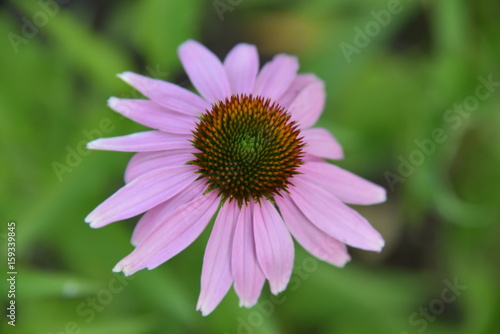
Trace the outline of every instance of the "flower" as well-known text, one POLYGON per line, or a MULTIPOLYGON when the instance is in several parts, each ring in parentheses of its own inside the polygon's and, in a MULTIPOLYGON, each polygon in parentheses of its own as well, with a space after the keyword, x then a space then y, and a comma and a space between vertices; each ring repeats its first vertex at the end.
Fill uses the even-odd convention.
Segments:
POLYGON ((350 258, 345 245, 372 251, 380 251, 384 245, 384 239, 362 216, 344 203, 366 205, 383 202, 387 198, 383 188, 325 161, 343 158, 342 147, 326 129, 310 127, 317 121, 324 107, 325 95, 323 82, 312 74, 297 74, 298 62, 294 56, 279 53, 259 71, 259 59, 256 47, 248 44, 237 44, 222 62, 208 49, 196 41, 188 40, 179 47, 179 56, 183 66, 199 95, 171 83, 149 78, 128 71, 118 76, 149 99, 109 99, 109 106, 119 113, 154 130, 118 137, 93 140, 87 148, 116 151, 139 152, 132 157, 125 172, 125 185, 91 212, 85 219, 93 229, 146 212, 140 219, 132 235, 133 251, 116 265, 113 271, 130 275, 144 268, 153 269, 188 247, 202 232, 216 214, 216 219, 205 251, 197 309, 206 315, 213 311, 233 284, 242 306, 250 307, 256 304, 266 279, 273 295, 285 290, 292 272, 294 256, 292 236, 308 251, 318 258, 341 268, 350 258))

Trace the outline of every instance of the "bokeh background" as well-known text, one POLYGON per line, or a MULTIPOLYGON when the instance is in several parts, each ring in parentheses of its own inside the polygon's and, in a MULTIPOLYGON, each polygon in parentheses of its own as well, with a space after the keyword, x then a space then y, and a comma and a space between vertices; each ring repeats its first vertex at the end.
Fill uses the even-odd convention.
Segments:
POLYGON ((331 334, 379 333, 383 334, 444 333, 491 334, 500 332, 500 239, 500 112, 500 56, 499 1, 487 0, 392 1, 386 0, 222 0, 144 1, 13 0, 0 2, 0 149, 1 269, 1 333, 86 333, 90 334, 183 333, 286 333, 331 334), (117 136, 145 129, 115 113, 106 106, 107 97, 141 97, 115 76, 126 69, 191 87, 176 55, 176 47, 187 38, 198 39, 222 57, 239 41, 258 45, 263 63, 279 51, 299 55, 302 72, 314 72, 326 82, 328 97, 326 109, 318 125, 330 129, 344 146, 346 158, 338 164, 386 187, 389 201, 381 205, 356 208, 380 230, 387 242, 381 254, 352 250, 353 260, 343 270, 315 260, 297 245, 294 275, 289 287, 278 299, 272 297, 266 284, 257 308, 241 309, 232 290, 212 315, 205 318, 195 311, 204 249, 210 228, 188 249, 156 270, 139 272, 130 279, 120 279, 110 269, 132 249, 129 240, 137 218, 93 230, 82 220, 94 207, 123 185, 123 172, 131 153, 87 151, 83 144, 97 136, 117 136), (17 327, 7 326, 5 241, 8 221, 17 222, 17 327))

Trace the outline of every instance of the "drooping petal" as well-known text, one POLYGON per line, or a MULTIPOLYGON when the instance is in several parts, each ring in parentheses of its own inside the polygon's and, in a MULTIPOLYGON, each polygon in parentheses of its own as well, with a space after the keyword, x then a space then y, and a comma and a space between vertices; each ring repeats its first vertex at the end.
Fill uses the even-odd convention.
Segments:
POLYGON ((211 192, 183 205, 176 210, 166 219, 157 226, 154 231, 150 232, 144 240, 140 242, 133 252, 119 262, 113 269, 114 272, 123 271, 126 276, 130 275, 144 268, 152 269, 165 262, 186 248, 200 235, 215 213, 219 202, 217 192, 211 192))
POLYGON ((231 252, 234 230, 238 216, 238 208, 235 202, 223 204, 216 220, 207 245, 203 262, 201 281, 201 289, 199 298, 196 309, 201 311, 204 317, 213 311, 227 293, 233 281, 230 265, 231 261, 231 252))
POLYGON ((316 123, 323 110, 325 105, 326 95, 323 82, 318 80, 313 82, 308 85, 296 96, 287 109, 292 115, 292 119, 297 121, 300 124, 301 128, 308 128, 316 123))
POLYGON ((174 111, 164 107, 150 100, 128 99, 122 99, 111 97, 108 101, 109 107, 126 117, 138 123, 151 128, 167 132, 183 134, 190 134, 195 124, 196 118, 187 114, 174 111))
POLYGON ((384 241, 382 237, 369 223, 369 222, 358 213, 343 203, 331 193, 301 177, 303 175, 296 175, 292 181, 295 186, 289 188, 291 197, 296 205, 311 222, 324 232, 336 239, 351 246, 362 249, 374 251, 380 251, 384 245, 384 241))
POLYGON ((259 58, 257 48, 253 45, 242 43, 237 45, 229 52, 224 61, 224 65, 231 87, 231 91, 233 95, 242 94, 250 94, 252 92, 259 68, 259 58))
POLYGON ((189 141, 192 136, 162 132, 160 131, 145 131, 123 136, 97 139, 88 143, 87 148, 91 149, 130 152, 143 152, 167 150, 180 149, 189 149, 193 146, 189 141))
POLYGON ((286 91, 278 100, 281 105, 287 109, 293 101, 298 95, 302 90, 310 84, 317 81, 322 81, 318 77, 313 74, 309 73, 302 73, 296 75, 295 79, 294 79, 289 87, 286 91))
POLYGON ((208 102, 212 104, 218 101, 222 101, 231 96, 231 92, 228 78, 225 70, 219 58, 199 42, 192 40, 188 40, 181 45, 178 50, 179 57, 184 68, 189 77, 192 84, 197 90, 208 102))
POLYGON ((265 278, 257 261, 255 246, 253 224, 253 216, 252 212, 254 204, 250 203, 249 205, 243 205, 237 220, 232 247, 231 264, 231 270, 234 281, 234 288, 240 300, 240 305, 249 308, 256 304, 264 284, 265 278))
POLYGON ((304 138, 304 142, 306 143, 306 149, 307 153, 312 154, 318 157, 329 159, 337 160, 343 158, 343 150, 341 146, 331 133, 327 130, 322 128, 310 128, 310 129, 301 130, 301 134, 304 138))
POLYGON ((307 181, 313 183, 334 195, 343 202, 360 205, 370 205, 384 202, 386 199, 386 190, 380 186, 362 178, 337 166, 323 162, 309 162, 300 167, 301 174, 300 177, 307 181))
POLYGON ((189 161, 194 159, 192 153, 182 149, 180 150, 157 151, 153 152, 141 152, 134 155, 129 162, 125 171, 125 182, 128 183, 140 176, 153 170, 166 167, 172 167, 184 165, 189 161))
POLYGON ((254 234, 256 251, 258 262, 265 276, 269 281, 272 294, 277 294, 285 289, 289 281, 293 269, 294 251, 293 241, 281 217, 273 205, 268 200, 262 200, 260 207, 257 203, 254 207, 254 234))
POLYGON ((342 243, 319 229, 297 208, 288 194, 283 194, 283 198, 276 195, 275 199, 285 222, 294 238, 309 252, 318 258, 339 267, 343 267, 350 259, 346 246, 342 243))
POLYGON ((98 228, 112 222, 129 218, 144 212, 174 196, 185 188, 197 178, 196 167, 187 164, 186 166, 170 167, 154 170, 137 178, 120 189, 102 203, 85 218, 85 221, 89 223, 91 227, 98 228))
POLYGON ((269 98, 273 101, 277 101, 286 91, 296 77, 298 68, 299 67, 297 58, 293 56, 282 54, 280 54, 275 56, 272 60, 264 65, 257 77, 253 91, 253 95, 269 98))
POLYGON ((324 159, 314 155, 307 153, 307 150, 303 157, 302 156, 303 161, 308 162, 325 162, 325 160, 324 159))
POLYGON ((210 104, 199 96, 192 92, 175 84, 161 80, 149 78, 132 72, 124 72, 118 75, 120 78, 132 86, 144 95, 159 104, 167 108, 196 117, 207 110, 211 109, 210 104))
POLYGON ((192 201, 197 198, 201 197, 206 189, 206 185, 203 180, 199 180, 190 184, 176 195, 162 203, 149 210, 144 214, 136 225, 133 232, 131 243, 136 246, 153 231, 157 226, 168 218, 176 209, 185 204, 192 201))

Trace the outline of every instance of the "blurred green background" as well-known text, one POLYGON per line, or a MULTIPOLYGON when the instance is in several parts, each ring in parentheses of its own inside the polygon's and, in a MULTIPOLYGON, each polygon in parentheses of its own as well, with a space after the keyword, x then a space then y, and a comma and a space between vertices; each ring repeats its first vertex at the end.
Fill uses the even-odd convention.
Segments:
POLYGON ((499 1, 484 0, 397 1, 393 0, 282 0, 86 1, 70 0, 12 1, 0 1, 0 190, 2 267, 2 333, 121 333, 326 333, 381 333, 385 334, 440 333, 500 333, 500 244, 499 240, 500 196, 500 65, 499 1), (387 243, 381 255, 351 249, 353 260, 343 270, 315 260, 297 245, 294 274, 289 287, 278 299, 272 297, 266 284, 257 308, 242 310, 232 289, 213 314, 205 318, 195 311, 204 249, 210 228, 187 250, 153 271, 142 271, 125 280, 110 272, 114 265, 132 250, 129 240, 137 218, 93 230, 82 220, 94 207, 123 185, 123 172, 131 153, 89 151, 83 148, 88 140, 98 136, 117 136, 145 129, 106 108, 107 97, 137 97, 141 96, 115 76, 119 72, 130 70, 190 87, 176 54, 177 45, 189 38, 200 40, 222 58, 239 41, 258 45, 263 63, 280 51, 299 55, 302 72, 314 72, 325 81, 328 92, 327 107, 318 125, 330 129, 342 143, 347 157, 338 164, 384 186, 388 191, 388 203, 359 209, 384 236, 387 243), (17 327, 8 326, 4 311, 7 306, 5 245, 8 221, 17 222, 17 327))

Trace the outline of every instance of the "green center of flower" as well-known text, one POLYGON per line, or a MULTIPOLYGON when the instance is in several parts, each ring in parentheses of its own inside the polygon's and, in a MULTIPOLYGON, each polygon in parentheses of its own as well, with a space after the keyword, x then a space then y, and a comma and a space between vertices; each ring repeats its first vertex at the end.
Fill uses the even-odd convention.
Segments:
POLYGON ((291 115, 280 106, 262 98, 244 95, 238 95, 227 99, 213 106, 211 110, 202 114, 194 132, 193 146, 200 152, 193 155, 197 158, 189 163, 199 167, 198 173, 205 179, 208 186, 207 192, 213 190, 217 190, 223 200, 237 200, 239 205, 247 203, 252 199, 258 202, 262 196, 274 202, 274 196, 282 190, 287 191, 287 187, 292 184, 289 179, 297 173, 296 168, 303 163, 302 158, 304 144, 300 136, 300 131, 296 123, 290 120, 291 115))

